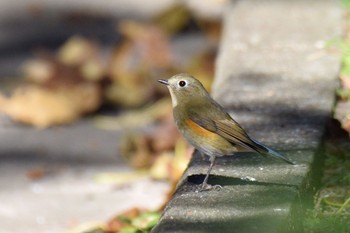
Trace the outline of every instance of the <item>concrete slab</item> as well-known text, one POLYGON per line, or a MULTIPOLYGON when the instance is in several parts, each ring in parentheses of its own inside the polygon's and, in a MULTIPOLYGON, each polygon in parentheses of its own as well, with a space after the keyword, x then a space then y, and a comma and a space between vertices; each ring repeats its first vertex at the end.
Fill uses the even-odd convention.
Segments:
POLYGON ((268 0, 266 1, 241 1, 232 5, 225 19, 225 28, 220 50, 217 60, 216 78, 213 87, 213 96, 228 109, 238 122, 255 138, 261 140, 274 147, 286 149, 295 149, 316 148, 319 142, 324 128, 322 126, 329 115, 334 99, 334 91, 337 85, 335 80, 340 67, 339 54, 328 50, 326 45, 329 40, 341 37, 341 13, 337 1, 330 0, 314 1, 280 1, 268 0))
POLYGON ((302 232, 302 214, 305 206, 312 201, 309 192, 313 190, 319 162, 322 160, 321 144, 326 125, 331 115, 340 64, 340 54, 331 52, 326 45, 329 40, 340 36, 342 23, 341 11, 336 0, 306 1, 244 0, 232 2, 225 15, 223 36, 217 63, 215 80, 213 88, 213 95, 216 100, 225 106, 232 115, 248 132, 252 137, 275 149, 297 163, 295 166, 249 153, 219 159, 213 170, 209 183, 223 186, 221 190, 212 190, 205 192, 197 192, 209 165, 207 158, 195 154, 178 187, 177 191, 165 211, 159 223, 152 232, 243 232, 247 233, 260 232, 302 232))
POLYGON ((208 192, 197 192, 198 186, 188 183, 179 188, 177 192, 166 208, 161 223, 157 227, 153 229, 152 233, 169 232, 183 233, 188 232, 194 233, 215 232, 266 232, 275 233, 285 232, 295 226, 294 221, 300 221, 295 219, 292 220, 291 215, 295 218, 298 218, 299 210, 291 211, 291 205, 295 200, 297 192, 296 187, 255 185, 246 184, 223 186, 222 189, 208 192))
MULTIPOLYGON (((283 153, 287 157, 291 158, 298 164, 294 165, 290 165, 272 158, 265 158, 259 155, 252 153, 240 153, 233 156, 222 157, 218 158, 211 173, 214 176, 220 177, 224 183, 227 182, 237 183, 236 179, 247 182, 258 183, 268 185, 273 184, 291 186, 299 186, 304 180, 306 175, 311 172, 309 164, 311 163, 314 155, 314 151, 308 150, 300 150, 298 151, 290 151, 283 153)), ((202 157, 199 153, 195 153, 180 183, 188 181, 189 177, 197 175, 202 175, 202 179, 203 179, 208 169, 210 162, 207 156, 202 157)))
POLYGON ((148 178, 143 179, 124 185, 107 184, 95 181, 95 176, 107 172, 119 172, 131 170, 124 166, 119 166, 115 164, 105 165, 73 163, 58 163, 38 161, 31 161, 31 155, 27 153, 27 160, 7 161, 1 160, 0 167, 0 222, 1 226, 0 233, 16 232, 21 233, 61 233, 73 228, 80 224, 105 222, 116 214, 134 207, 150 209, 157 209, 163 202, 169 187, 166 182, 156 182, 148 178), (33 169, 42 169, 48 173, 40 179, 31 179, 26 175, 33 169))

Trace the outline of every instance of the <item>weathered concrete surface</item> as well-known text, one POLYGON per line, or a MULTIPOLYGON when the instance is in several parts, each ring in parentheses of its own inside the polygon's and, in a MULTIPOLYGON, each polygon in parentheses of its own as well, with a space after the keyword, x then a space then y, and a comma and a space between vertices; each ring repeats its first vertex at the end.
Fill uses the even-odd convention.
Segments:
POLYGON ((331 114, 340 63, 339 55, 326 48, 327 41, 340 36, 342 24, 340 8, 335 0, 308 1, 245 0, 232 3, 225 16, 223 37, 217 62, 217 69, 212 95, 229 110, 237 121, 241 123, 251 136, 274 148, 298 164, 294 166, 271 159, 266 159, 253 154, 238 154, 232 157, 219 158, 208 183, 224 186, 221 190, 212 190, 205 192, 197 192, 209 164, 208 160, 195 153, 190 165, 178 185, 178 189, 166 209, 159 223, 151 232, 242 232, 246 233, 261 232, 275 233, 288 232, 302 232, 302 215, 304 206, 308 196, 313 187, 313 179, 318 172, 316 168, 322 154, 320 147, 326 124, 331 114))
POLYGON ((16 232, 21 233, 61 233, 71 230, 81 224, 94 223, 103 223, 117 214, 136 206, 147 209, 157 209, 163 202, 168 189, 167 184, 163 182, 156 182, 147 178, 121 185, 96 182, 95 177, 101 173, 112 172, 121 172, 130 170, 125 165, 116 163, 104 164, 96 164, 85 161, 73 163, 72 161, 54 161, 32 160, 34 154, 28 153, 21 160, 17 158, 5 160, 1 157, 0 170, 0 182, 1 186, 0 195, 0 222, 1 226, 0 233, 16 232), (47 172, 41 179, 30 179, 26 174, 36 170, 47 172))
POLYGON ((297 194, 297 190, 293 187, 281 186, 271 186, 244 184, 230 185, 225 186, 220 190, 208 192, 197 192, 198 186, 188 183, 181 186, 163 215, 161 223, 153 232, 186 232, 190 233, 211 232, 284 232, 288 229, 294 227, 288 218, 292 214, 299 214, 300 210, 294 210, 291 214, 291 204, 294 200, 297 194))
POLYGON ((41 233, 60 233, 71 229, 80 224, 96 222, 105 222, 115 215, 131 208, 137 207, 154 210, 163 204, 170 186, 164 182, 155 181, 148 177, 144 177, 121 185, 110 183, 97 182, 96 177, 102 173, 131 172, 132 170, 119 154, 120 139, 124 132, 120 130, 116 131, 105 131, 97 129, 90 120, 81 121, 70 126, 55 127, 47 130, 37 130, 12 123, 4 117, 0 117, 0 222, 1 226, 0 233, 16 232, 41 233), (30 173, 39 173, 38 178, 30 173), (43 176, 39 178, 42 171, 43 176))

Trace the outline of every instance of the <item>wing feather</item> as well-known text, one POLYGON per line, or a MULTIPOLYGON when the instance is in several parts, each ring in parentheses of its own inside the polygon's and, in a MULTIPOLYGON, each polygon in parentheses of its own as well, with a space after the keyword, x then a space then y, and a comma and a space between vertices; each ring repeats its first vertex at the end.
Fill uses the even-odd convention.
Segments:
POLYGON ((276 152, 264 145, 250 138, 242 127, 234 120, 218 105, 214 105, 214 107, 217 107, 219 111, 206 112, 206 115, 199 115, 197 112, 189 110, 188 117, 197 124, 206 129, 219 135, 234 145, 238 145, 239 146, 258 153, 264 156, 270 155, 276 158, 281 159, 290 164, 294 164, 294 163, 282 155, 276 152))
POLYGON ((256 151, 257 149, 255 144, 249 137, 241 126, 235 121, 226 113, 222 111, 223 114, 214 116, 210 115, 206 117, 202 115, 200 115, 193 111, 189 111, 189 118, 196 123, 202 127, 212 132, 216 133, 230 142, 235 145, 238 145, 247 149, 256 151))

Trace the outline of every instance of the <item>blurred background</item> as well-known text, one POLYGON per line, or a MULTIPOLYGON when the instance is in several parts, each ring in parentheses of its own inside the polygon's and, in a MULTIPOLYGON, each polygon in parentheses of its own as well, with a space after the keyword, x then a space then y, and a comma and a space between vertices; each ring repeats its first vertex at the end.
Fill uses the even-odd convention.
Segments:
POLYGON ((209 91, 213 76, 215 59, 221 32, 221 19, 226 0, 197 1, 155 0, 146 3, 140 0, 96 1, 60 1, 46 0, 26 1, 0 2, 0 201, 0 232, 122 232, 126 229, 148 231, 155 223, 189 160, 192 150, 180 136, 174 126, 168 90, 155 80, 168 78, 176 73, 187 72, 200 79, 209 91))
MULTIPOLYGON (((0 1, 0 218, 0 232, 71 233, 92 232, 148 232, 157 221, 162 210, 174 191, 176 183, 187 165, 193 150, 178 133, 173 123, 171 102, 167 88, 157 82, 158 79, 166 79, 177 73, 187 72, 199 79, 210 92, 222 28, 222 17, 229 0, 155 0, 147 2, 139 0, 92 1, 88 0, 55 1, 51 0, 17 0, 12 2, 0 1)), ((309 211, 305 219, 306 232, 327 232, 335 227, 349 229, 349 209, 350 165, 349 161, 350 103, 350 59, 349 0, 342 0, 344 12, 344 37, 328 43, 338 46, 342 53, 342 68, 339 76, 340 86, 334 111, 334 120, 328 128, 329 134, 325 141, 326 154, 324 172, 321 187, 315 195, 315 208, 309 211)), ((254 8, 251 13, 248 17, 254 17, 254 8)))

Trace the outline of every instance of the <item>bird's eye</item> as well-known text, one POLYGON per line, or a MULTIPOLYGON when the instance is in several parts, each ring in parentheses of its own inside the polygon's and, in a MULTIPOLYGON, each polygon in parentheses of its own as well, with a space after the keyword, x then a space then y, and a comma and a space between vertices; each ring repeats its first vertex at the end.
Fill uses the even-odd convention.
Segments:
POLYGON ((182 80, 178 82, 178 85, 181 87, 185 87, 187 84, 187 82, 183 80, 182 80))

